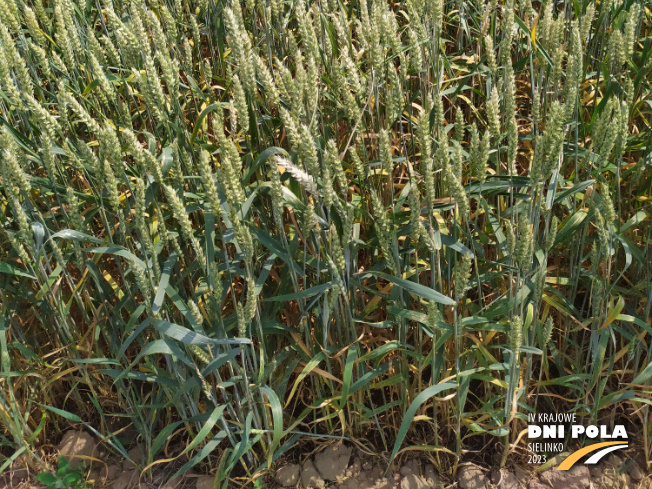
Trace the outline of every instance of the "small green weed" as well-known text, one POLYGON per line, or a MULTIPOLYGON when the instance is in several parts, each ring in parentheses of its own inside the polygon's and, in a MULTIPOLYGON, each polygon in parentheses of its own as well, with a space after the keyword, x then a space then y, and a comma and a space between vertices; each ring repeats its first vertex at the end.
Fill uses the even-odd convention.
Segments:
POLYGON ((91 486, 86 483, 84 474, 80 469, 71 467, 68 460, 62 454, 59 459, 58 467, 55 474, 48 472, 43 472, 37 475, 37 479, 49 489, 81 489, 90 488, 91 486))

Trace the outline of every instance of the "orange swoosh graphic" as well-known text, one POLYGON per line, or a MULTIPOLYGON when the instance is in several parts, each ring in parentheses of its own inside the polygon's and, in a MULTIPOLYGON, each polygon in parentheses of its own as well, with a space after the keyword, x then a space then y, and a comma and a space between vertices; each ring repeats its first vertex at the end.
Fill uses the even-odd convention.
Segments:
POLYGON ((622 441, 613 441, 611 442, 603 442, 587 446, 575 452, 567 457, 555 470, 569 470, 579 459, 588 454, 601 448, 625 443, 622 441))

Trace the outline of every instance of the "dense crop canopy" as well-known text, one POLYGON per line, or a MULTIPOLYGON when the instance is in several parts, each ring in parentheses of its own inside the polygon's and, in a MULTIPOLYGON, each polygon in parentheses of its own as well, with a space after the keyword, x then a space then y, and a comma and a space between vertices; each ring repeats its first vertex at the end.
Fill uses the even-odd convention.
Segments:
POLYGON ((4 454, 33 449, 70 421, 82 422, 124 454, 126 441, 109 435, 106 420, 124 412, 147 443, 150 461, 161 457, 170 435, 191 459, 180 472, 211 458, 223 485, 236 475, 255 478, 298 442, 344 436, 396 455, 406 442, 438 455, 441 468, 463 461, 467 447, 497 446, 503 462, 522 445, 527 410, 575 412, 596 421, 607 411, 649 433, 651 299, 650 270, 651 106, 650 10, 639 1, 419 0, 391 3, 379 1, 183 0, 1 0, 0 5, 0 343, 4 381, 0 405, 4 454))

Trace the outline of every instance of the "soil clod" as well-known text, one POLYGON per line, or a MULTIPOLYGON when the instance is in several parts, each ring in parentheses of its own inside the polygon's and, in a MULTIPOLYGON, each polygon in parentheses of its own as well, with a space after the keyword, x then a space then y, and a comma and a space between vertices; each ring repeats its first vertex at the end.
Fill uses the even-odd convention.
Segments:
POLYGON ((297 464, 291 464, 280 468, 276 473, 275 480, 283 487, 294 487, 298 482, 300 477, 300 473, 301 467, 297 464))
POLYGON ((586 489, 590 487, 591 483, 590 473, 587 467, 583 465, 575 465, 573 468, 567 471, 560 471, 552 469, 545 471, 540 475, 541 481, 547 484, 554 489, 586 489))
POLYGON ((484 489, 489 482, 483 471, 479 468, 471 465, 460 468, 459 475, 459 486, 463 489, 484 489))
POLYGON ((337 481, 342 480, 345 476, 352 452, 351 448, 344 445, 334 447, 330 447, 316 455, 314 460, 314 464, 317 470, 323 479, 329 481, 337 481))
POLYGON ((418 475, 414 474, 409 474, 403 478, 401 482, 400 489, 429 489, 429 486, 424 478, 418 475))
POLYGON ((308 460, 302 465, 301 476, 301 483, 305 489, 321 489, 325 487, 325 482, 313 464, 312 460, 308 460))
POLYGON ((85 431, 70 430, 66 432, 58 447, 59 453, 65 456, 72 468, 78 468, 82 466, 84 462, 89 463, 87 457, 91 457, 94 455, 97 445, 93 437, 85 431))

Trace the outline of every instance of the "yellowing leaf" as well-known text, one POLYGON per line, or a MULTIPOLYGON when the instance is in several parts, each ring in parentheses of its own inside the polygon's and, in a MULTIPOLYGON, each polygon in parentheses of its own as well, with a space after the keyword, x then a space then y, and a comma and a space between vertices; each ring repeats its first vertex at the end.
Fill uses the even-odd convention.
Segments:
POLYGON ((610 325, 615 320, 622 310, 624 306, 624 301, 622 297, 623 296, 619 296, 617 303, 611 307, 607 314, 605 321, 599 329, 603 329, 610 325))

